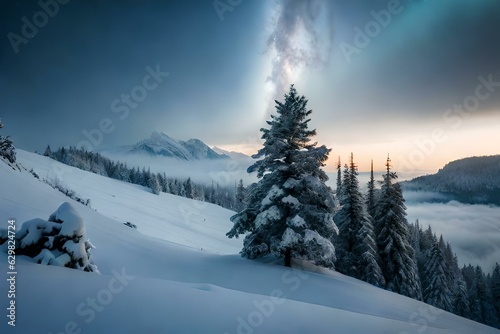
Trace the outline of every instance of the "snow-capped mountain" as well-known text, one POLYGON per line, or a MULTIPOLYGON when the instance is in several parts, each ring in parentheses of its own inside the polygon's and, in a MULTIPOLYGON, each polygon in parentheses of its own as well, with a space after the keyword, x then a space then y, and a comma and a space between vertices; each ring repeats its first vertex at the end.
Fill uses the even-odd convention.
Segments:
POLYGON ((165 133, 154 131, 149 139, 144 140, 136 144, 132 149, 133 152, 141 151, 156 155, 175 158, 189 161, 194 160, 209 159, 213 160, 218 159, 226 159, 230 157, 216 152, 199 139, 190 139, 186 141, 182 141, 171 138, 165 133))
POLYGON ((154 131, 149 139, 143 140, 136 144, 99 150, 100 154, 112 160, 124 162, 127 166, 141 169, 145 168, 157 173, 166 173, 169 177, 184 178, 190 178, 196 182, 208 184, 218 184, 222 186, 233 185, 241 179, 247 184, 255 182, 255 176, 247 173, 247 168, 255 161, 250 156, 236 152, 229 152, 216 147, 211 148, 199 139, 192 139, 185 141, 177 140, 164 133, 154 131))
POLYGON ((225 155, 233 159, 245 159, 250 160, 251 158, 247 155, 243 153, 234 151, 230 151, 214 146, 212 149, 217 153, 221 155, 225 155))

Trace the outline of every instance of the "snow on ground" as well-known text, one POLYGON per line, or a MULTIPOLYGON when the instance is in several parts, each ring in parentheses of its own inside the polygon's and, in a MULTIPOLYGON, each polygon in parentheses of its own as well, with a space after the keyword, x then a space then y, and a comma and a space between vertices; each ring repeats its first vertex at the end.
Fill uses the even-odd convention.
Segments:
POLYGON ((295 333, 500 333, 494 329, 456 316, 402 296, 385 291, 329 270, 307 266, 307 271, 285 268, 270 261, 253 261, 240 258, 238 254, 242 240, 229 240, 223 235, 232 226, 228 219, 232 212, 212 205, 203 205, 192 219, 185 219, 179 208, 193 206, 192 201, 167 195, 157 196, 140 187, 104 178, 59 164, 40 156, 18 150, 18 159, 27 169, 33 168, 42 178, 57 175, 63 184, 85 198, 90 198, 92 209, 74 202, 26 172, 16 172, 0 162, 0 226, 5 227, 9 218, 16 218, 18 229, 23 221, 35 218, 45 219, 65 201, 71 201, 85 222, 88 237, 96 247, 91 253, 102 275, 52 266, 37 265, 29 258, 17 256, 16 299, 16 327, 8 327, 6 315, 8 303, 6 287, 7 255, 0 254, 0 308, 0 333, 295 333), (122 224, 126 219, 137 225, 137 231, 122 224))
POLYGON ((75 191, 79 197, 90 200, 90 206, 98 212, 117 222, 123 223, 128 222, 137 225, 141 233, 209 252, 215 252, 223 254, 236 254, 242 247, 242 240, 229 239, 224 235, 231 228, 232 224, 229 220, 234 212, 209 203, 201 202, 163 193, 159 195, 153 194, 149 188, 131 184, 90 173, 64 165, 46 157, 20 150, 17 157, 28 170, 32 169, 38 174, 40 178, 55 181, 64 187, 75 191))

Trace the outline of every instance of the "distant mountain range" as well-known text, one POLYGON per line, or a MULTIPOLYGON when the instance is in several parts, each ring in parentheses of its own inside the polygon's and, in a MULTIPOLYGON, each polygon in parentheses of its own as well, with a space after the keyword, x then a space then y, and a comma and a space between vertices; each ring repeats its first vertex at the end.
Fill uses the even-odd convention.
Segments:
POLYGON ((145 152, 154 155, 176 158, 176 159, 189 161, 207 159, 213 160, 222 159, 228 159, 231 157, 219 149, 217 152, 199 139, 190 139, 186 141, 182 141, 171 138, 165 133, 154 131, 150 138, 142 141, 133 146, 132 151, 137 152, 145 152))
POLYGON ((421 176, 409 181, 402 182, 403 189, 411 191, 422 191, 435 192, 444 195, 437 198, 452 200, 456 200, 464 203, 477 204, 491 204, 500 205, 500 155, 491 156, 471 157, 450 162, 437 172, 436 174, 421 176))
POLYGON ((132 145, 119 146, 100 150, 99 153, 112 160, 126 163, 128 167, 149 169, 154 172, 165 173, 170 177, 190 179, 196 182, 206 184, 217 183, 221 185, 233 184, 241 179, 246 183, 255 182, 255 175, 250 175, 245 171, 255 160, 243 153, 227 151, 216 147, 212 148, 199 139, 191 139, 184 141, 175 139, 162 132, 154 131, 149 138, 132 145))

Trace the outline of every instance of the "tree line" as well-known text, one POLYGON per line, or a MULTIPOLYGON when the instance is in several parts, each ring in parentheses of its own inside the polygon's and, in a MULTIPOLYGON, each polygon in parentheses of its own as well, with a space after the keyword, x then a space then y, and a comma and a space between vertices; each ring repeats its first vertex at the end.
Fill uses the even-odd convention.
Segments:
POLYGON ((373 164, 367 193, 363 195, 359 191, 357 178, 358 173, 352 154, 350 163, 346 164, 337 191, 341 208, 335 217, 339 230, 335 245, 337 249, 338 258, 336 264, 338 271, 380 287, 408 296, 447 311, 500 329, 500 267, 497 262, 492 274, 486 275, 480 266, 473 267, 471 264, 459 268, 458 259, 449 243, 445 242, 442 235, 437 237, 430 226, 424 230, 418 220, 412 225, 407 222, 401 187, 395 181, 398 176, 391 171, 390 161, 388 157, 381 188, 377 189, 373 175, 373 164))
POLYGON ((242 179, 239 183, 232 186, 222 185, 213 182, 210 185, 194 182, 190 178, 182 179, 167 176, 166 172, 152 172, 150 168, 128 167, 126 163, 112 160, 104 156, 99 153, 88 151, 74 147, 66 148, 62 147, 54 151, 48 145, 43 155, 70 166, 74 167, 100 175, 122 181, 150 188, 154 194, 158 194, 162 192, 215 204, 231 210, 240 210, 245 192, 242 179))

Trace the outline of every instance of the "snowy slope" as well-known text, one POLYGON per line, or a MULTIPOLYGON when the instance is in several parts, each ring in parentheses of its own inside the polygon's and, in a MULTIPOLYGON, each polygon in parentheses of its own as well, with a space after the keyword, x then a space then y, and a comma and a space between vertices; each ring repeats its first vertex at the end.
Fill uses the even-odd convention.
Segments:
POLYGON ((149 188, 127 183, 90 173, 61 164, 51 159, 19 150, 18 158, 28 170, 33 169, 41 179, 55 180, 64 187, 75 191, 81 198, 90 199, 90 206, 102 214, 120 223, 129 222, 138 226, 141 233, 211 252, 229 253, 233 254, 238 252, 242 246, 241 240, 228 239, 225 234, 231 225, 228 218, 235 213, 215 205, 163 193, 158 196, 151 193, 149 188))
MULTIPOLYGON (((28 169, 33 168, 42 178, 57 177, 62 184, 74 190, 82 197, 91 199, 91 208, 73 203, 86 223, 87 235, 97 248, 92 253, 102 275, 62 268, 34 264, 29 258, 17 257, 16 328, 8 326, 6 316, 0 323, 0 333, 319 333, 500 333, 499 331, 433 308, 422 303, 377 288, 329 270, 305 271, 285 268, 275 264, 242 259, 235 253, 241 248, 241 241, 228 240, 223 235, 231 226, 228 219, 232 212, 210 205, 195 206, 191 200, 163 195, 156 197, 143 188, 79 171, 34 154, 18 151, 18 159, 28 169), (190 219, 185 219, 179 207, 192 207, 190 219), (126 219, 137 225, 137 231, 122 224, 126 219)), ((71 200, 25 172, 15 172, 0 161, 0 224, 4 227, 8 218, 16 218, 19 226, 23 221, 37 217, 46 219, 61 203, 71 200)), ((0 253, 0 279, 4 282, 7 269, 7 256, 0 253)), ((7 302, 6 284, 0 284, 0 304, 5 313, 7 302)))

